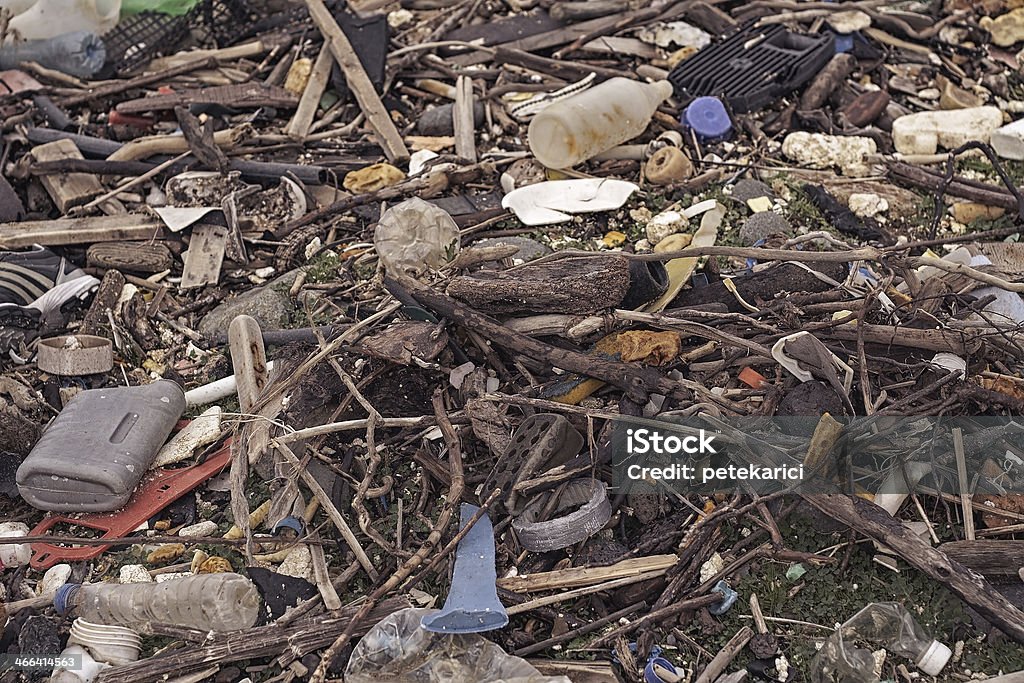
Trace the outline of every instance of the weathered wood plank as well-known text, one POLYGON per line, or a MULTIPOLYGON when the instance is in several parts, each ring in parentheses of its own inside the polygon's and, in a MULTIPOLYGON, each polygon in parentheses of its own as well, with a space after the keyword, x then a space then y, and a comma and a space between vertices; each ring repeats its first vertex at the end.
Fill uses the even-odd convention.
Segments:
POLYGON ((158 219, 141 215, 107 216, 72 218, 38 221, 26 221, 0 224, 0 248, 11 249, 39 244, 45 246, 56 246, 72 244, 86 244, 126 240, 145 240, 163 236, 163 224, 158 219))

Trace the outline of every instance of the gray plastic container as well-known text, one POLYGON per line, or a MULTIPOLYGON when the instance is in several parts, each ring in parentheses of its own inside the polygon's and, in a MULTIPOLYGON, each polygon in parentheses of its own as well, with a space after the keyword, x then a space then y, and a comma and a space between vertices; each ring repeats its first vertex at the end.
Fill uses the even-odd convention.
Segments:
POLYGON ((22 497, 35 508, 54 512, 104 512, 118 509, 126 503, 185 409, 184 393, 175 382, 167 379, 143 386, 88 390, 75 396, 49 426, 17 471, 17 485, 22 497))

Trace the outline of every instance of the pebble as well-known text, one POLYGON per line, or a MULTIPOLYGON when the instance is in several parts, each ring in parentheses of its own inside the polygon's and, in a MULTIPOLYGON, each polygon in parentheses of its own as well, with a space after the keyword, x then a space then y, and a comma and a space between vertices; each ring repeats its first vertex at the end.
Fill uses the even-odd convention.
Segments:
POLYGON ((736 201, 746 203, 753 199, 764 197, 774 199, 775 195, 773 189, 768 185, 760 181, 752 179, 741 179, 735 183, 732 187, 730 196, 736 201))
POLYGON ((272 330, 281 329, 288 320, 293 309, 292 305, 287 296, 268 285, 253 289, 220 304, 207 314, 200 323, 198 331, 205 336, 210 337, 227 330, 231 321, 238 315, 249 315, 256 319, 262 330, 272 330))
POLYGON ((1024 8, 1018 8, 1000 16, 994 19, 990 17, 982 17, 979 22, 980 26, 991 34, 993 44, 1002 47, 1009 47, 1020 41, 1024 40, 1024 8))
POLYGON ((646 230, 646 235, 648 240, 652 245, 656 245, 669 236, 687 230, 689 221, 680 211, 670 210, 661 213, 655 216, 647 223, 646 230))
POLYGON ((405 174, 399 169, 387 163, 378 163, 347 173, 343 181, 343 187, 348 191, 359 194, 373 192, 395 185, 405 179, 405 174))
POLYGON ((757 242, 774 234, 789 234, 792 230, 792 226, 784 217, 771 211, 754 213, 746 219, 740 229, 739 237, 743 245, 751 246, 757 242))
POLYGON ((852 193, 848 199, 848 205, 851 211, 856 215, 860 217, 873 217, 885 212, 889 209, 889 203, 885 198, 873 193, 852 193))
POLYGON ((799 131, 788 134, 783 142, 782 149, 784 155, 802 165, 815 169, 824 169, 837 166, 844 176, 865 176, 871 174, 871 166, 863 160, 865 155, 876 153, 877 147, 873 139, 859 136, 837 136, 799 131))

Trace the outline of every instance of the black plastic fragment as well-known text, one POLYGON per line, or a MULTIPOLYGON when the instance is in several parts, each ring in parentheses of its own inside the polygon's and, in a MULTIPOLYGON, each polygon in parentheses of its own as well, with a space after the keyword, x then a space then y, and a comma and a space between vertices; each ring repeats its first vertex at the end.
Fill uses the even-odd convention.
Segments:
POLYGON ((714 96, 722 98, 735 113, 742 113, 759 110, 778 98, 796 89, 816 75, 834 54, 834 36, 830 33, 818 35, 794 34, 778 24, 759 27, 750 22, 717 44, 708 46, 673 69, 668 78, 675 88, 676 95, 686 103, 699 96, 714 96))
POLYGON ((878 228, 877 222, 870 218, 861 218, 855 215, 850 209, 839 202, 822 185, 805 184, 802 188, 810 200, 825 216, 832 225, 841 233, 854 236, 863 241, 873 241, 881 239, 883 235, 878 228))
MULTIPOLYGON (((389 27, 385 13, 363 18, 341 8, 333 14, 346 38, 348 39, 375 89, 379 93, 383 91, 385 79, 385 69, 389 43, 389 27)), ((347 83, 336 62, 333 66, 331 80, 332 84, 339 93, 344 94, 348 92, 347 83)))
POLYGON ((248 567, 247 572, 249 577, 257 587, 268 611, 270 620, 275 620, 284 614, 287 609, 313 597, 319 593, 316 586, 306 580, 280 574, 264 568, 256 567, 248 567))

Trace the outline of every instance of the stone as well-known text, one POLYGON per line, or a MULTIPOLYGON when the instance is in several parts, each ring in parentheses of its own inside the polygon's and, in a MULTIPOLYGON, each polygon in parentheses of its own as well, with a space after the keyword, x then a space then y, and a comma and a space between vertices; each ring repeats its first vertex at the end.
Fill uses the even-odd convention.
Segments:
POLYGON ((176 543, 178 544, 170 544, 162 545, 148 554, 146 559, 148 563, 153 564, 167 563, 178 558, 185 552, 186 548, 184 544, 176 543))
POLYGON ((744 246, 750 246, 774 234, 789 235, 792 231, 792 226, 784 217, 772 211, 754 213, 746 219, 740 229, 739 238, 744 246))
POLYGON ((865 155, 877 153, 876 143, 871 138, 855 136, 844 137, 799 131, 788 134, 782 145, 782 151, 785 156, 808 168, 821 169, 838 167, 845 176, 865 176, 871 174, 871 167, 864 159, 865 155))
POLYGON ((856 215, 860 217, 873 217, 885 212, 890 208, 888 202, 885 198, 873 193, 852 193, 848 199, 848 205, 851 211, 856 215))
POLYGON ((990 17, 982 17, 979 22, 980 26, 991 34, 993 44, 1002 47, 1009 47, 1020 41, 1024 40, 1024 8, 1019 8, 1002 15, 994 19, 990 17))
POLYGON ((221 303, 206 315, 199 324, 198 331, 208 338, 225 333, 231 321, 239 315, 249 315, 256 319, 262 330, 280 330, 288 321, 293 309, 291 302, 285 294, 273 289, 272 283, 248 291, 238 296, 221 303))
POLYGON ((984 99, 976 94, 959 87, 953 83, 947 81, 943 88, 939 103, 940 108, 944 110, 965 109, 979 107, 984 105, 984 99))
POLYGON ((992 133, 990 141, 994 151, 1002 158, 1017 160, 1024 160, 1024 119, 1020 119, 997 129, 992 133))
POLYGON ((681 211, 671 210, 656 214, 648 223, 645 231, 649 242, 654 246, 669 236, 678 233, 682 232, 688 228, 689 222, 685 215, 681 211))
POLYGON ((869 28, 872 22, 870 15, 858 10, 847 10, 845 11, 833 12, 828 15, 825 22, 837 33, 842 34, 849 34, 869 28))
POLYGON ((903 116, 893 121, 892 132, 894 145, 897 151, 903 154, 935 154, 940 146, 946 149, 954 149, 970 141, 977 141, 988 143, 992 134, 1003 124, 1003 114, 997 107, 984 106, 957 110, 920 112, 903 116))
POLYGON ((979 220, 994 220, 1000 217, 1006 213, 1005 209, 995 206, 990 206, 973 202, 957 202, 952 205, 951 212, 955 220, 961 223, 966 224, 972 223, 979 220))
POLYGON ((760 181, 752 179, 741 179, 732 186, 730 197, 736 201, 746 203, 753 199, 764 197, 771 199, 775 199, 775 194, 771 187, 760 181))

